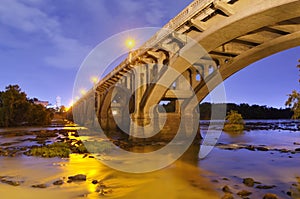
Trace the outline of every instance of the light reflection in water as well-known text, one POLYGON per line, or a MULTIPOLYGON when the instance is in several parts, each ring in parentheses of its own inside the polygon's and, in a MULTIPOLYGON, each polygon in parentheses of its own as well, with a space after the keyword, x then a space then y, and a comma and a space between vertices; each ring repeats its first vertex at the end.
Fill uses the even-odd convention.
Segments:
MULTIPOLYGON (((58 197, 62 199, 84 198, 95 199, 100 197, 96 191, 98 185, 91 184, 93 180, 101 180, 106 187, 105 190, 108 191, 106 198, 195 198, 220 198, 212 190, 212 186, 209 181, 202 176, 202 171, 197 166, 197 155, 199 151, 199 146, 192 146, 189 150, 182 158, 170 166, 159 171, 143 174, 133 174, 120 172, 109 168, 101 163, 95 158, 85 158, 81 155, 73 155, 68 159, 63 159, 55 158, 47 159, 31 157, 5 158, 0 158, 1 167, 0 176, 11 176, 15 179, 26 181, 21 186, 17 187, 0 183, 0 192, 1 198, 15 198, 30 199, 41 198, 45 199, 58 197), (87 182, 77 182, 67 183, 67 178, 77 174, 83 174, 87 175, 87 182), (42 183, 48 184, 48 188, 42 189, 31 188, 31 185, 42 183), (65 183, 59 187, 51 184, 58 179, 63 179, 65 183)), ((138 148, 134 150, 151 150, 138 148)))

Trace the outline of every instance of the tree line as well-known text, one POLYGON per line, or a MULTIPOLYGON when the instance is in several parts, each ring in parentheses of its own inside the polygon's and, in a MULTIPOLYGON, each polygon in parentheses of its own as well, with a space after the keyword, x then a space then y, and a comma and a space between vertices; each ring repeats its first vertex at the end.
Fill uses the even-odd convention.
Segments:
POLYGON ((26 125, 45 125, 50 124, 54 114, 53 110, 45 108, 44 106, 37 104, 33 104, 36 99, 31 99, 27 98, 26 92, 21 91, 21 88, 17 85, 10 85, 5 88, 5 91, 0 91, 0 127, 8 127, 26 125))
MULTIPOLYGON (((220 109, 221 110, 223 109, 224 105, 226 105, 226 112, 235 111, 236 111, 241 114, 244 119, 291 119, 293 115, 293 111, 290 108, 280 109, 275 108, 271 107, 256 105, 251 105, 244 103, 240 104, 229 103, 225 104, 214 104, 214 109, 216 110, 220 109)), ((200 115, 200 119, 205 120, 207 120, 211 118, 211 109, 212 105, 211 103, 203 103, 199 105, 200 115)), ((223 118, 215 118, 218 119, 225 119, 223 118)))

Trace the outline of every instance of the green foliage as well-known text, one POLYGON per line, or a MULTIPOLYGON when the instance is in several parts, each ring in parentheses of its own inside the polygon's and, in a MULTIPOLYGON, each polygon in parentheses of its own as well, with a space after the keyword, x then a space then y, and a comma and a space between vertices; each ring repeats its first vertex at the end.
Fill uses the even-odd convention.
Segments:
POLYGON ((244 121, 241 114, 240 114, 236 111, 232 110, 227 114, 226 119, 227 120, 229 124, 244 124, 244 121))
MULTIPOLYGON (((242 115, 244 119, 289 119, 291 118, 293 113, 292 112, 290 108, 280 109, 275 108, 271 107, 256 105, 251 105, 244 103, 238 105, 233 103, 228 103, 226 104, 214 104, 214 109, 218 110, 219 109, 220 109, 226 105, 227 109, 227 112, 233 110, 237 111, 242 115)), ((211 108, 212 104, 208 103, 203 103, 199 105, 200 113, 200 119, 205 120, 209 120, 211 116, 211 108)), ((225 119, 221 117, 217 119, 225 119)))
POLYGON ((227 114, 226 118, 226 122, 224 128, 225 131, 242 131, 244 128, 244 121, 241 114, 240 114, 236 111, 232 110, 227 114))
POLYGON ((299 93, 295 90, 293 90, 291 94, 288 95, 289 97, 285 104, 287 106, 291 107, 291 108, 294 113, 292 117, 294 119, 299 119, 300 117, 300 93, 299 93))
POLYGON ((89 152, 92 153, 104 153, 109 151, 113 149, 114 149, 114 145, 110 142, 106 141, 87 141, 83 143, 85 144, 84 145, 89 152))
POLYGON ((29 125, 41 125, 50 124, 52 116, 52 112, 41 105, 37 105, 33 103, 35 99, 27 99, 27 95, 22 91, 18 85, 8 85, 5 91, 0 91, 0 126, 4 127, 24 125, 24 124, 29 125))
POLYGON ((28 150, 27 155, 33 156, 37 156, 49 158, 56 157, 68 158, 71 151, 70 152, 69 145, 66 143, 59 142, 51 144, 50 145, 33 148, 29 151, 28 150))
MULTIPOLYGON (((300 93, 295 90, 293 90, 291 94, 287 95, 289 96, 285 104, 287 106, 291 108, 293 112, 293 114, 292 118, 295 119, 299 119, 300 117, 300 93)), ((297 67, 299 70, 300 72, 300 64, 298 64, 297 67)), ((300 77, 299 79, 299 84, 300 82, 300 77)), ((300 60, 297 61, 300 62, 300 60)))

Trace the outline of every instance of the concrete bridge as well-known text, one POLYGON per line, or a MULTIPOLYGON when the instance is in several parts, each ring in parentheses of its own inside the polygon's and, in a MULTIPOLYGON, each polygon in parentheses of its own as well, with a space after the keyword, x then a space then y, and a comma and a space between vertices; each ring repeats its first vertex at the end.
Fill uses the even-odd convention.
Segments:
POLYGON ((223 81, 235 73, 254 62, 278 52, 300 45, 300 0, 195 0, 168 23, 140 48, 131 52, 125 60, 100 81, 84 96, 74 104, 73 111, 76 122, 82 125, 92 126, 98 123, 105 132, 115 132, 119 130, 129 133, 129 139, 136 140, 152 139, 157 140, 171 140, 179 130, 183 136, 197 130, 199 123, 199 111, 197 111, 198 104, 208 95, 210 91, 223 81), (161 107, 163 103, 168 103, 166 110, 161 107))

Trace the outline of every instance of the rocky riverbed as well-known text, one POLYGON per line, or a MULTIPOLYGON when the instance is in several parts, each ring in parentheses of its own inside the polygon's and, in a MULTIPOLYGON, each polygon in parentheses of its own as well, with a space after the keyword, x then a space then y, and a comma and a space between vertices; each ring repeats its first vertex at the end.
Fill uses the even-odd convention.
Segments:
MULTIPOLYGON (((90 154, 83 143, 93 146, 95 143, 85 137, 82 141, 76 130, 77 127, 13 129, 0 129, 0 192, 1 198, 51 198, 55 197, 66 198, 99 198, 103 197, 118 198, 219 198, 300 198, 300 133, 298 129, 299 123, 285 121, 285 123, 262 121, 257 123, 258 127, 252 122, 244 133, 237 135, 223 133, 219 139, 216 146, 211 153, 203 160, 198 159, 200 145, 194 145, 177 161, 170 166, 159 171, 141 175, 124 173, 109 168, 95 158, 98 153, 105 157, 105 151, 110 149, 110 143, 106 140, 102 140, 104 147, 98 149, 97 154, 90 154)), ((202 130, 205 136, 205 124, 202 130)), ((154 146, 139 146, 150 148, 154 146)))

